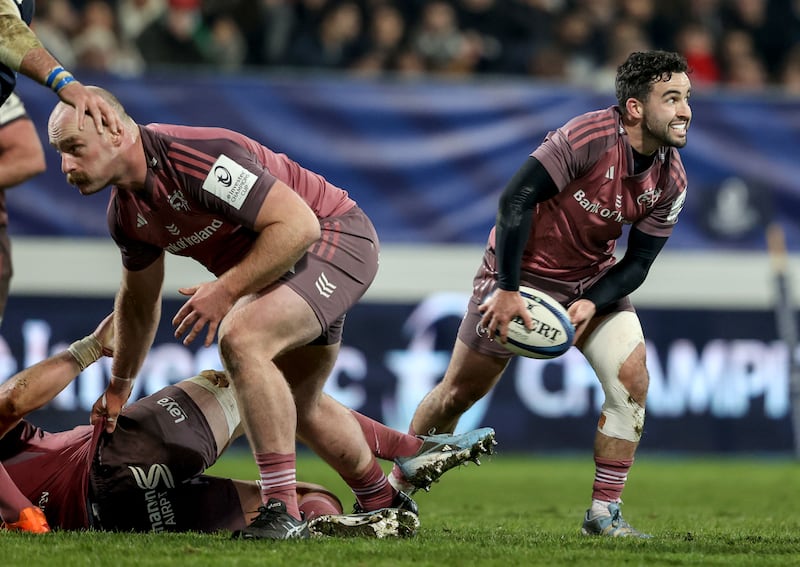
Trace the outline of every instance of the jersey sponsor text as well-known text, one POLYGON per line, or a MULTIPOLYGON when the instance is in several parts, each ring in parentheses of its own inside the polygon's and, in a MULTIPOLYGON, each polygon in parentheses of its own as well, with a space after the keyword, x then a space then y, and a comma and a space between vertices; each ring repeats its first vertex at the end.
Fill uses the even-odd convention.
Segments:
POLYGON ((627 224, 631 223, 623 215, 621 211, 603 207, 600 203, 590 201, 583 190, 577 190, 573 195, 575 199, 583 209, 590 213, 597 214, 603 218, 616 222, 627 224))
POLYGON ((169 244, 165 248, 165 250, 170 253, 176 254, 190 247, 203 242, 213 236, 220 227, 224 224, 222 220, 218 219, 214 219, 208 226, 188 236, 185 236, 169 244))
POLYGON ((175 418, 174 423, 180 423, 188 419, 185 412, 173 398, 169 397, 165 397, 158 400, 156 403, 160 406, 164 407, 171 416, 175 418))

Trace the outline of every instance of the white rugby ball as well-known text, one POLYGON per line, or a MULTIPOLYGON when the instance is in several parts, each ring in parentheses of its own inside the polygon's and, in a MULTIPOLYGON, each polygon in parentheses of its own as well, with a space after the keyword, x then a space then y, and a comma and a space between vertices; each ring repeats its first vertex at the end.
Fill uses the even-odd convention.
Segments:
POLYGON ((527 304, 527 308, 533 320, 533 330, 528 330, 520 317, 515 317, 509 324, 507 341, 503 346, 512 353, 530 358, 549 359, 557 357, 565 353, 571 346, 575 333, 575 329, 564 307, 552 297, 541 291, 521 285, 519 289, 521 295, 527 304))

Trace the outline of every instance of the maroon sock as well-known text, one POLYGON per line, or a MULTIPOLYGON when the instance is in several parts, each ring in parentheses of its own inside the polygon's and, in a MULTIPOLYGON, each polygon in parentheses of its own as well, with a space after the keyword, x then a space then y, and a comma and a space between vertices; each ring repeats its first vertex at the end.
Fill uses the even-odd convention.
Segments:
POLYGON ((303 512, 304 518, 308 520, 324 515, 337 515, 342 513, 339 503, 335 498, 323 492, 312 492, 302 497, 299 506, 300 511, 303 512))
POLYGON ((383 508, 390 507, 396 493, 376 460, 373 460, 372 465, 367 473, 358 478, 343 478, 354 494, 360 507, 366 511, 371 511, 383 508))
POLYGON ((629 460, 614 460, 595 457, 596 472, 594 480, 592 498, 596 500, 608 502, 619 502, 627 479, 627 475, 633 463, 633 459, 629 460))
POLYGON ((296 491, 296 457, 294 453, 289 454, 269 453, 255 453, 254 457, 260 473, 262 499, 266 504, 270 498, 275 498, 284 502, 288 513, 296 519, 302 518, 298 507, 296 491))
POLYGON ((402 433, 355 411, 350 410, 359 424, 371 450, 375 456, 381 459, 391 460, 397 457, 414 455, 422 444, 422 440, 412 435, 402 433))

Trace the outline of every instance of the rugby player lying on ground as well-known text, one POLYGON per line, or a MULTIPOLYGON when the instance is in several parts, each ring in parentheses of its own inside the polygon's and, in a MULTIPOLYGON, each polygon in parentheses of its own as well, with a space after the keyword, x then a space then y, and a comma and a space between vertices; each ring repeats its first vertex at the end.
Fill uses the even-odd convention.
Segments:
MULTIPOLYGON (((224 372, 209 370, 126 406, 113 433, 104 433, 104 424, 79 426, 69 431, 49 433, 24 420, 25 415, 47 404, 85 368, 103 356, 113 355, 113 315, 107 316, 92 334, 72 344, 69 348, 13 376, 0 386, 0 516, 6 529, 42 533, 55 529, 71 530, 92 529, 115 531, 197 531, 242 530, 263 508, 258 482, 206 476, 205 471, 241 431, 235 395, 224 372)), ((494 432, 489 427, 459 435, 409 436, 361 415, 355 414, 377 457, 396 459, 417 487, 426 489, 445 471, 492 449, 494 432)), ((298 500, 314 535, 364 536, 413 536, 419 525, 416 510, 389 508, 367 513, 343 515, 341 501, 325 487, 308 483, 297 483, 298 500)))

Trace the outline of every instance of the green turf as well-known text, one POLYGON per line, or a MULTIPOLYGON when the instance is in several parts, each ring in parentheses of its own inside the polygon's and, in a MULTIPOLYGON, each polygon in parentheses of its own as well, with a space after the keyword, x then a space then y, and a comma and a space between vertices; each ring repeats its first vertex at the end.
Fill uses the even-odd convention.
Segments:
MULTIPOLYGON (((686 565, 709 566, 800 565, 800 463, 786 459, 701 459, 643 455, 638 458, 625 491, 624 514, 632 525, 655 536, 649 541, 581 537, 578 533, 583 512, 588 504, 593 470, 590 457, 527 457, 499 454, 485 460, 481 468, 471 465, 451 471, 428 493, 418 493, 422 526, 417 538, 406 540, 318 540, 294 542, 246 542, 229 540, 227 535, 58 533, 42 536, 0 533, 0 566, 170 565, 307 565, 311 566, 480 565, 560 565, 625 566, 686 565)), ((302 457, 298 464, 300 479, 326 484, 338 494, 349 508, 353 499, 339 479, 314 457, 302 457)), ((255 471, 246 454, 224 458, 212 472, 253 479, 255 471)))

